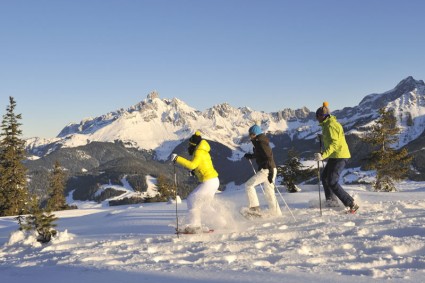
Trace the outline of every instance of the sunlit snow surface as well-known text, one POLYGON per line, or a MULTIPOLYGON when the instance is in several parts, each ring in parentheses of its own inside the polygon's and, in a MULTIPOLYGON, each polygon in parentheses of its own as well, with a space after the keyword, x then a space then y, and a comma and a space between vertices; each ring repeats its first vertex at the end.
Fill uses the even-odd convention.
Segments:
MULTIPOLYGON (((12 217, 0 217, 0 282, 111 282, 278 282, 395 282, 425 282, 425 183, 401 183, 399 193, 376 193, 365 187, 356 185, 344 186, 361 206, 356 215, 347 215, 340 209, 323 208, 320 216, 318 186, 301 186, 302 192, 290 194, 282 190, 282 195, 276 194, 285 215, 280 218, 249 221, 242 218, 238 212, 240 207, 246 205, 246 197, 243 189, 235 188, 216 195, 215 205, 228 222, 226 227, 214 226, 214 215, 207 216, 205 224, 216 230, 211 234, 177 236, 173 233, 176 220, 176 204, 152 203, 140 205, 112 207, 90 204, 78 210, 56 212, 59 235, 50 244, 42 245, 36 242, 34 235, 27 235, 17 232, 18 225, 12 217), (282 199, 287 202, 296 220, 291 216, 282 199)), ((179 222, 184 222, 186 211, 186 201, 177 205, 179 222)), ((258 188, 261 203, 266 204, 261 192, 258 188)))

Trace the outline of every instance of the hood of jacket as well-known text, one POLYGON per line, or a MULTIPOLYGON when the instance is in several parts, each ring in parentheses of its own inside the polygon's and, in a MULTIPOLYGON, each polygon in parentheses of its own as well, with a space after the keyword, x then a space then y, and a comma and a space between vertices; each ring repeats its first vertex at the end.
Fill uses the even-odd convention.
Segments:
POLYGON ((201 140, 201 141, 195 150, 202 150, 208 152, 206 153, 210 152, 211 148, 208 142, 204 140, 201 140))

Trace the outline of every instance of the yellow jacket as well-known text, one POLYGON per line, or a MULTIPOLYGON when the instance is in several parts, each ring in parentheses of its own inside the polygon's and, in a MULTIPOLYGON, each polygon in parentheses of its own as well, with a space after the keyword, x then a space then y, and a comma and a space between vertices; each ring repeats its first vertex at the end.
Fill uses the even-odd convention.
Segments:
POLYGON ((198 145, 195 150, 193 155, 193 159, 190 161, 180 156, 176 157, 176 162, 182 166, 190 170, 194 170, 195 174, 200 182, 203 182, 210 179, 218 177, 218 172, 214 169, 211 157, 209 153, 210 151, 210 146, 206 140, 202 140, 198 145))

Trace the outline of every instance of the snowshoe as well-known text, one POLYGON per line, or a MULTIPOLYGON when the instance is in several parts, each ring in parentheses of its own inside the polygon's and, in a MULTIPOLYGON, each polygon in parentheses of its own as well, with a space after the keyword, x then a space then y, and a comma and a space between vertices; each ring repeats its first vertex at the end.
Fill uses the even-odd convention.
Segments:
POLYGON ((250 220, 255 219, 263 218, 264 214, 261 212, 260 207, 252 207, 250 208, 246 207, 242 207, 240 211, 241 215, 250 220))
POLYGON ((356 212, 359 208, 360 207, 356 204, 352 204, 354 205, 350 206, 346 212, 348 214, 355 214, 356 212))
POLYGON ((207 227, 199 227, 187 226, 182 229, 176 230, 176 234, 197 234, 208 233, 212 233, 214 230, 207 227))
POLYGON ((289 193, 294 193, 299 192, 302 190, 297 186, 296 185, 292 188, 287 190, 289 193))

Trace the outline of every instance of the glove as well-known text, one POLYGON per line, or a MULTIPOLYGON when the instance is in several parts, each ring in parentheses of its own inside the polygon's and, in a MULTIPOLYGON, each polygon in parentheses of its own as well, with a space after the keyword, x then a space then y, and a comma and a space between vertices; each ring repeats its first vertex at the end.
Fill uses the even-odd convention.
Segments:
POLYGON ((322 161, 323 159, 322 155, 320 154, 322 153, 315 153, 314 156, 314 160, 317 161, 322 161))
POLYGON ((274 171, 271 167, 269 170, 268 179, 269 183, 272 184, 273 184, 273 181, 274 171))
POLYGON ((172 154, 171 155, 170 160, 174 163, 175 163, 178 156, 178 155, 174 153, 172 154))
POLYGON ((254 157, 254 155, 249 153, 247 153, 243 156, 247 159, 253 159, 254 157))
POLYGON ((269 171, 268 176, 268 180, 270 184, 271 184, 275 183, 273 182, 274 174, 274 169, 271 164, 271 163, 270 159, 267 163, 268 173, 269 171))

